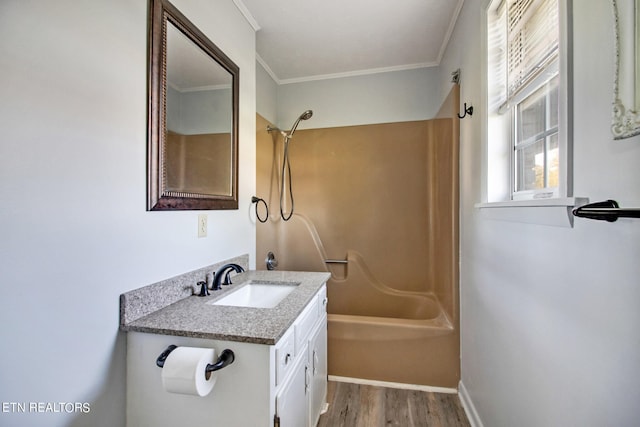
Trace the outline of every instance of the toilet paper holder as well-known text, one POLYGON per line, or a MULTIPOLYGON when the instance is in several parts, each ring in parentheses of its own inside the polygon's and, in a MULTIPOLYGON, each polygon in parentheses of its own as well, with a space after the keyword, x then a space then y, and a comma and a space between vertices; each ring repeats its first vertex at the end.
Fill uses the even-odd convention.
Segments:
MULTIPOLYGON (((221 369, 233 363, 235 359, 235 355, 233 351, 229 349, 223 350, 218 359, 214 364, 207 364, 205 371, 207 373, 213 372, 221 369)), ((179 346, 173 345, 169 345, 159 356, 156 361, 156 365, 162 369, 166 360, 169 354, 179 346)))

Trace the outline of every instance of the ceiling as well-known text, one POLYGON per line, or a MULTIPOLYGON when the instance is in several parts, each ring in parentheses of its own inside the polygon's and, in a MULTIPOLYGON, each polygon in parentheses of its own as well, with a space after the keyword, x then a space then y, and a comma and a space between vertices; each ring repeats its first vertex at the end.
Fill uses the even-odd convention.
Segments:
POLYGON ((233 0, 257 32, 256 45, 258 60, 278 84, 335 77, 433 66, 437 66, 440 62, 464 0, 302 0, 233 0))

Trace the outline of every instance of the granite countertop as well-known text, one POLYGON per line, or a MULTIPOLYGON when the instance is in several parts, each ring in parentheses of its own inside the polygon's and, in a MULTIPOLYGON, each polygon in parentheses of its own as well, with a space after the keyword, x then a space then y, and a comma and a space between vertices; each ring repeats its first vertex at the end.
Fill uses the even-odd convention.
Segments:
POLYGON ((168 335, 274 345, 291 325, 307 304, 329 278, 331 273, 321 272, 297 272, 256 270, 242 273, 231 277, 234 284, 229 285, 218 291, 210 291, 211 295, 206 297, 189 296, 135 320, 121 323, 121 330, 168 335), (289 294, 275 308, 260 308, 213 305, 208 302, 220 299, 242 286, 250 281, 259 281, 297 283, 296 289, 289 294))

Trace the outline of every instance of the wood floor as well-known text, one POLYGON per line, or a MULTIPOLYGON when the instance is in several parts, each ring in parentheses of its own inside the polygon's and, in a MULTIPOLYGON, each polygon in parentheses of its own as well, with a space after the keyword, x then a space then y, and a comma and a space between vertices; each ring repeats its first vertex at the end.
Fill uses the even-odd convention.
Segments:
POLYGON ((390 426, 413 427, 471 427, 457 395, 397 389, 330 381, 328 387, 329 410, 320 417, 318 427, 377 427, 390 426))

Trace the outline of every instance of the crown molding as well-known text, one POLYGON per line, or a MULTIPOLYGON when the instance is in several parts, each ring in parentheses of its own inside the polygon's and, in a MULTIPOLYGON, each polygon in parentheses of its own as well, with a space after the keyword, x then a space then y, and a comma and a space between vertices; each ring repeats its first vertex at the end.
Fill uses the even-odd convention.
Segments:
POLYGON ((448 28, 442 43, 437 59, 438 64, 440 63, 448 47, 449 42, 454 30, 460 13, 464 4, 464 0, 458 0, 458 1, 448 28))
POLYGON ((245 18, 250 25, 257 33, 261 28, 258 22, 253 16, 249 10, 244 4, 242 0, 233 0, 233 2, 238 9, 245 18))
POLYGON ((301 77, 297 78, 283 79, 276 80, 276 83, 280 85, 325 80, 377 74, 382 73, 402 71, 415 69, 435 67, 440 64, 436 62, 432 62, 430 63, 424 63, 410 64, 398 66, 385 67, 369 69, 358 70, 346 72, 316 75, 301 77))
POLYGON ((269 66, 262 58, 256 51, 256 60, 263 68, 269 75, 274 81, 277 85, 278 85, 282 84, 280 80, 269 66))

